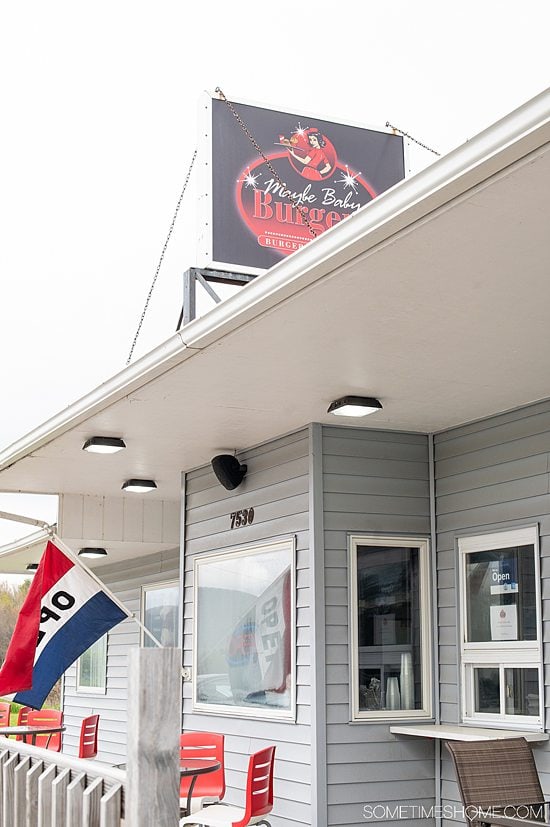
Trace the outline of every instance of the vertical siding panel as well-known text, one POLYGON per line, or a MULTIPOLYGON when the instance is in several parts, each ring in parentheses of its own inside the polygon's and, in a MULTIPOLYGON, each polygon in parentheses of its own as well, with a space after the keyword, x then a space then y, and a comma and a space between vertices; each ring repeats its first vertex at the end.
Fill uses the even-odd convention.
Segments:
MULTIPOLYGON (((543 602, 543 617, 550 617, 550 524, 547 517, 550 507, 549 485, 550 451, 550 402, 543 402, 436 435, 434 439, 435 455, 439 626, 441 646, 440 669, 441 697, 440 711, 442 723, 456 723, 460 721, 458 657, 456 638, 457 606, 457 586, 455 582, 456 538, 467 533, 483 533, 537 523, 540 529, 541 570, 543 602)), ((454 807, 460 799, 451 762, 442 749, 442 804, 454 807)), ((550 745, 544 744, 534 748, 545 794, 550 795, 550 745)), ((546 690, 550 687, 550 670, 545 670, 546 690)), ((546 715, 550 695, 547 690, 546 715)))
POLYGON ((162 535, 161 539, 164 544, 180 543, 180 526, 181 506, 179 502, 163 500, 162 535))
POLYGON ((112 542, 123 540, 123 527, 124 523, 123 510, 124 499, 120 498, 105 497, 104 502, 104 507, 103 511, 104 517, 104 529, 103 540, 112 542))
POLYGON ((103 534, 103 497, 97 496, 84 496, 83 526, 83 537, 101 538, 103 534))
POLYGON ((144 519, 143 542, 162 542, 163 516, 163 501, 144 501, 144 519))
POLYGON ((185 565, 184 586, 184 666, 192 667, 193 617, 193 563, 198 554, 228 550, 251 543, 262 542, 295 535, 297 548, 296 597, 297 605, 296 618, 297 700, 296 723, 251 719, 192 712, 192 684, 183 683, 183 725, 186 730, 219 730, 226 734, 227 791, 225 800, 232 805, 243 801, 247 761, 249 754, 271 743, 276 745, 275 806, 269 820, 273 827, 294 827, 311 824, 311 693, 310 646, 309 499, 309 433, 303 431, 239 454, 239 460, 249 467, 244 481, 235 491, 227 491, 218 482, 210 467, 201 468, 186 475, 185 565), (253 525, 230 530, 229 516, 231 512, 252 506, 256 510, 253 525))
MULTIPOLYGON (((389 724, 373 722, 350 723, 348 597, 347 532, 397 534, 402 532, 430 538, 428 441, 426 436, 351 428, 323 427, 323 463, 326 611, 327 713, 326 718, 329 826, 345 823, 347 827, 365 824, 364 806, 380 802, 394 810, 403 804, 402 813, 412 804, 431 807, 434 800, 434 745, 421 739, 399 739, 389 733, 389 724), (388 778, 388 784, 379 783, 388 778)), ((401 814, 402 824, 412 824, 411 819, 401 814)), ((422 822, 427 827, 432 823, 429 819, 422 822)))
POLYGON ((59 497, 59 524, 64 527, 64 535, 70 537, 84 537, 83 528, 83 521, 84 499, 83 495, 69 494, 65 494, 59 497))
POLYGON ((143 502, 141 498, 133 500, 129 498, 125 498, 123 507, 124 519, 124 537, 129 541, 141 542, 143 538, 143 502))

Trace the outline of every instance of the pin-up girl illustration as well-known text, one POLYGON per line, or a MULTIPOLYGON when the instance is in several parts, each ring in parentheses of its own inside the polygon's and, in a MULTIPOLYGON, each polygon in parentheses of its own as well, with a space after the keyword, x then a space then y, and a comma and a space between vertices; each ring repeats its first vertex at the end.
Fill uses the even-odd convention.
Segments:
POLYGON ((288 148, 289 153, 298 164, 292 164, 303 177, 312 180, 321 180, 325 178, 333 171, 336 160, 336 153, 331 143, 316 129, 312 128, 304 131, 304 141, 298 141, 294 135, 290 140, 282 139, 281 143, 288 148))

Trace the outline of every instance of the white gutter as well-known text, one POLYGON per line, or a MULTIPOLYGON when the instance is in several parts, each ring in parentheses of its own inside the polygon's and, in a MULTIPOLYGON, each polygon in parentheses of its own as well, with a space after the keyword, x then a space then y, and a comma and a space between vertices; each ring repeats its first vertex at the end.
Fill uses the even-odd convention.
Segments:
POLYGON ((165 342, 79 400, 0 452, 0 472, 78 424, 174 367, 243 325, 269 311, 315 282, 334 274, 337 269, 392 238, 398 233, 550 141, 550 89, 530 101, 417 175, 396 185, 342 223, 335 226, 249 284, 233 297, 219 304, 202 318, 194 320, 165 342))

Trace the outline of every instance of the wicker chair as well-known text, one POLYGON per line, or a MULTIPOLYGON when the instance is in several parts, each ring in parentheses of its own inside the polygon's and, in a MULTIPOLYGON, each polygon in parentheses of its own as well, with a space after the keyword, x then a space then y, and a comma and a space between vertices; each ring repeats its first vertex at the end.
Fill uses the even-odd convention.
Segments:
POLYGON ((487 824, 509 827, 539 825, 545 822, 546 807, 531 747, 523 737, 514 738, 464 742, 447 742, 446 745, 452 757, 463 804, 466 823, 472 827, 487 824))

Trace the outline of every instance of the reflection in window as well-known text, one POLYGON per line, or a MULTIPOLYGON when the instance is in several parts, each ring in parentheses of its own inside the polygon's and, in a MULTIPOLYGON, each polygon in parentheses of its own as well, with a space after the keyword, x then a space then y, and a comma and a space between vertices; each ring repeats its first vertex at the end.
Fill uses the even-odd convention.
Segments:
POLYGON ((107 642, 107 635, 104 635, 98 640, 85 652, 81 656, 78 660, 77 669, 77 691, 88 692, 95 692, 104 693, 106 689, 107 642))
POLYGON ((475 708, 476 712, 496 714, 500 712, 500 689, 499 668, 477 668, 474 670, 475 676, 475 708))
MULTIPOLYGON (((163 646, 176 647, 178 643, 178 623, 179 589, 177 582, 145 587, 142 590, 142 612, 143 622, 146 627, 163 646)), ((142 647, 156 647, 155 643, 149 636, 142 632, 142 647)))
POLYGON ((354 717, 403 717, 405 713, 409 715, 427 715, 429 706, 427 671, 429 667, 429 603, 427 541, 406 541, 395 538, 371 538, 353 537, 351 542, 352 598, 352 633, 355 640, 352 659, 356 661, 352 683, 354 717))
POLYGON ((195 708, 216 707, 235 712, 237 708, 250 714, 289 717, 293 714, 293 595, 294 541, 284 541, 279 543, 256 547, 236 552, 199 558, 195 562, 195 618, 194 635, 195 647, 194 690, 195 708))
POLYGON ((539 716, 539 697, 538 670, 531 668, 505 668, 504 672, 505 680, 505 700, 506 714, 534 716, 539 716))

